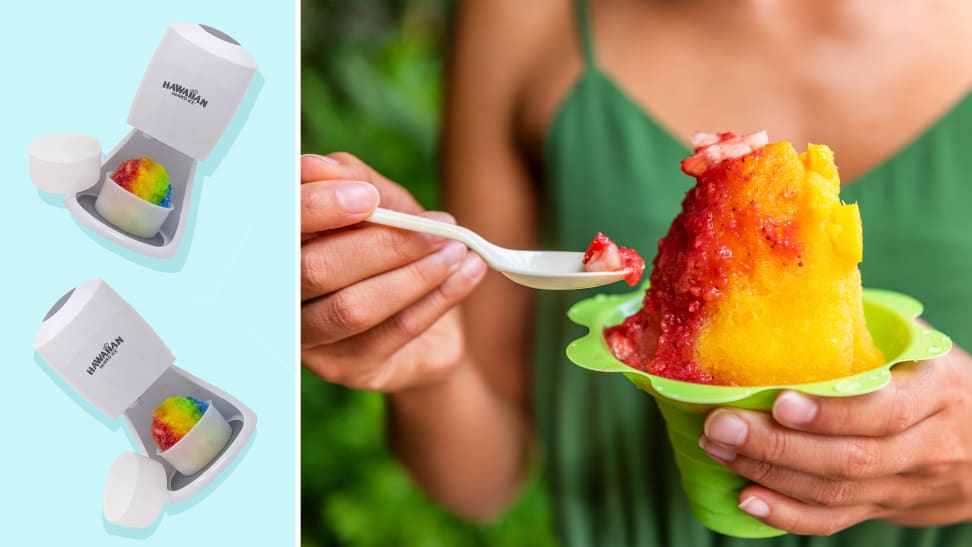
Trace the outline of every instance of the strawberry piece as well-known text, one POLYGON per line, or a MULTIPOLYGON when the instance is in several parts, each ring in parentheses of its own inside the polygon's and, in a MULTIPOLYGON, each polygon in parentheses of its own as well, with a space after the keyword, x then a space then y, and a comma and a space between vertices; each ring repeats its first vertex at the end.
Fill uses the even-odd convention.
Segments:
POLYGON ((644 261, 635 250, 624 247, 618 247, 615 243, 599 231, 586 251, 582 261, 585 266, 585 270, 589 272, 606 272, 623 270, 628 270, 625 280, 629 285, 634 286, 641 279, 645 265, 644 261))
POLYGON ((742 136, 729 132, 714 133, 698 132, 692 136, 691 141, 695 153, 681 162, 682 171, 688 175, 698 177, 713 166, 727 159, 740 157, 766 145, 768 141, 768 136, 765 130, 742 136))

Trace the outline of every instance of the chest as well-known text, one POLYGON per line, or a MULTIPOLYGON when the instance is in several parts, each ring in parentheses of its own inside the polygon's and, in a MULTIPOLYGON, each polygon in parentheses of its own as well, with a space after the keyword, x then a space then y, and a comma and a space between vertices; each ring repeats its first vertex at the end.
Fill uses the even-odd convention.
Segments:
MULTIPOLYGON (((731 11, 697 11, 668 3, 592 1, 588 25, 596 67, 617 87, 617 92, 684 144, 695 130, 769 131, 772 140, 790 140, 799 147, 808 142, 826 143, 837 151, 843 180, 849 183, 889 158, 930 127, 972 88, 972 7, 972 2, 948 2, 932 7, 904 2, 905 9, 877 18, 851 12, 813 14, 789 12, 768 12, 744 17, 731 11)), ((527 140, 540 147, 562 101, 585 67, 572 34, 577 35, 576 21, 570 21, 560 44, 554 43, 523 92, 527 140)))

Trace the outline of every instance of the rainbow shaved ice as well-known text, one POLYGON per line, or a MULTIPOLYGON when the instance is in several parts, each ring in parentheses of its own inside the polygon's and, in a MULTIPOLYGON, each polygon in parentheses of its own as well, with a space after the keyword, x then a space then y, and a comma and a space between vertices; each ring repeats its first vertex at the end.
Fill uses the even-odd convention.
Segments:
POLYGON ((209 407, 209 403, 194 397, 175 396, 168 398, 154 410, 152 424, 152 437, 158 447, 160 452, 164 452, 177 443, 197 424, 209 407))
POLYGON ((128 160, 121 163, 111 175, 113 181, 131 193, 153 204, 167 208, 171 208, 172 191, 167 172, 163 166, 147 156, 128 160))
POLYGON ((769 143, 765 132, 742 136, 726 133, 699 133, 693 138, 694 154, 682 162, 683 172, 697 178, 697 185, 688 192, 668 234, 661 240, 642 309, 619 325, 605 329, 606 340, 617 358, 634 367, 656 375, 689 382, 745 386, 788 385, 845 377, 879 366, 885 359, 867 331, 863 314, 861 279, 858 267, 863 250, 861 219, 857 205, 840 203, 840 183, 832 152, 827 146, 810 144, 806 152, 798 154, 789 142, 769 143))

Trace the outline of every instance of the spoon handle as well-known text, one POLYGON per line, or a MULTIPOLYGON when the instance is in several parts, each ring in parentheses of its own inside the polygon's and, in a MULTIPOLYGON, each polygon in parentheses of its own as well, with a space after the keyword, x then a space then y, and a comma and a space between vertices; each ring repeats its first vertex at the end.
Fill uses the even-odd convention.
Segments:
POLYGON ((371 222, 408 230, 432 234, 461 242, 481 256, 489 264, 495 268, 498 257, 496 247, 474 232, 466 228, 456 225, 433 220, 413 215, 390 210, 378 207, 367 220, 371 222))

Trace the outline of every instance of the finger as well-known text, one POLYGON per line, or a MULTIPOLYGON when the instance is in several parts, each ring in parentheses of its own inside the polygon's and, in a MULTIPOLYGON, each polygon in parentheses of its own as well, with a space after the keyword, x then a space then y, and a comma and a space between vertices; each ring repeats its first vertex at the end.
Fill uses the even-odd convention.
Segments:
POLYGON ((379 324, 430 292, 443 282, 460 264, 466 253, 466 248, 458 242, 449 242, 443 248, 408 265, 365 280, 324 297, 303 304, 301 310, 302 342, 305 347, 332 343, 363 332, 379 324))
POLYGON ((903 364, 895 368, 891 383, 882 389, 873 393, 852 397, 813 397, 794 391, 785 391, 778 396, 774 404, 772 413, 777 422, 793 429, 831 435, 851 435, 879 437, 899 433, 943 409, 945 399, 934 396, 935 366, 903 364))
POLYGON ((301 184, 329 180, 342 179, 363 181, 372 184, 378 191, 381 197, 381 206, 387 208, 409 213, 417 213, 423 209, 407 190, 391 181, 351 154, 341 152, 337 152, 325 156, 317 155, 303 155, 301 161, 301 184))
POLYGON ((766 524, 775 528, 796 534, 829 536, 865 520, 878 517, 885 511, 875 506, 867 505, 834 508, 807 504, 758 485, 754 485, 743 489, 739 497, 739 508, 766 524))
POLYGON ((340 228, 361 222, 367 218, 379 203, 378 193, 374 186, 364 182, 341 180, 332 180, 305 184, 301 186, 301 233, 310 233, 340 228))
POLYGON ((436 290, 385 322, 381 326, 335 344, 318 347, 302 351, 302 363, 310 370, 325 380, 357 389, 390 392, 413 386, 418 382, 433 381, 446 366, 458 360, 462 345, 461 341, 450 335, 434 341, 436 350, 432 356, 428 351, 428 344, 418 344, 418 337, 426 333, 436 322, 449 319, 445 314, 473 290, 483 278, 486 268, 482 260, 475 254, 468 252, 461 268, 436 290), (396 358, 390 357, 398 351, 396 358))
POLYGON ((957 504, 953 501, 958 498, 952 497, 943 503, 931 504, 903 511, 882 519, 901 526, 920 527, 930 527, 945 526, 969 521, 968 508, 963 504, 957 504))
MULTIPOLYGON (((358 354, 364 348, 368 348, 369 354, 381 360, 386 359, 412 340, 423 334, 436 321, 450 309, 471 293, 483 278, 487 268, 483 260, 474 253, 467 253, 460 268, 434 291, 424 297, 421 301, 397 314, 376 328, 358 335, 348 340, 336 353, 350 357, 358 354)), ((459 340, 441 340, 443 345, 455 343, 459 340)), ((429 356, 415 355, 416 360, 429 359, 429 356)), ((436 353, 450 353, 441 349, 436 353)))
POLYGON ((722 447, 704 440, 699 444, 711 458, 752 481, 794 499, 813 504, 834 507, 846 507, 867 504, 871 504, 890 509, 897 510, 908 508, 942 499, 940 488, 948 485, 932 483, 944 481, 930 480, 926 477, 910 474, 899 474, 863 480, 842 480, 822 477, 738 455, 730 460, 724 459, 721 453, 722 447))
POLYGON ((780 425, 764 412, 722 408, 711 412, 704 425, 705 441, 714 441, 726 448, 725 457, 730 458, 729 451, 754 459, 824 477, 840 479, 859 479, 879 477, 909 470, 921 456, 912 448, 933 441, 926 438, 921 428, 914 428, 901 434, 888 438, 827 436, 791 430, 780 425))
POLYGON ((340 165, 338 161, 328 155, 304 154, 301 158, 301 184, 311 182, 335 179, 344 178, 345 169, 340 165))
MULTIPOLYGON (((405 266, 442 247, 446 239, 436 236, 372 225, 368 225, 358 230, 338 231, 304 241, 301 247, 301 300, 306 301, 332 292, 376 275, 405 266)), ((454 223, 454 219, 449 214, 438 212, 428 212, 419 215, 443 222, 454 223)))

